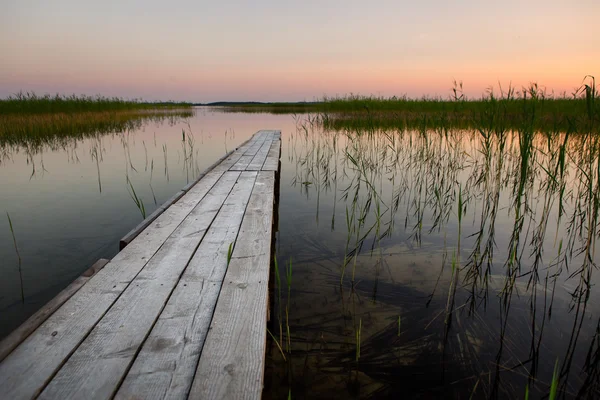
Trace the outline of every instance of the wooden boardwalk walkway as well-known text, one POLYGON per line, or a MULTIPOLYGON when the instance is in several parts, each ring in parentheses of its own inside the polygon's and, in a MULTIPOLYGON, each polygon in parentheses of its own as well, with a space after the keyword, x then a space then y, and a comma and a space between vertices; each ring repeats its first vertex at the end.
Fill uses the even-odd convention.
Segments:
POLYGON ((281 141, 279 131, 260 131, 206 174, 177 201, 167 208, 104 267, 57 303, 56 310, 35 318, 36 328, 28 335, 21 334, 17 342, 2 345, 12 347, 0 364, 0 399, 107 399, 260 398, 263 386, 269 273, 271 260, 276 176, 278 172, 281 141))

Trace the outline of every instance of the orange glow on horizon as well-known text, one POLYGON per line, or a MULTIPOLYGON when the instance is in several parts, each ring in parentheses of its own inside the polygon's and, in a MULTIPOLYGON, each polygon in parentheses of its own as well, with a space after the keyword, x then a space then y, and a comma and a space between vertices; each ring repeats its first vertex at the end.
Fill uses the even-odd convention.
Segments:
POLYGON ((4 58, 0 66, 0 98, 22 90, 40 93, 95 94, 152 100, 168 99, 201 102, 224 100, 286 101, 310 100, 352 93, 387 96, 406 95, 412 98, 449 96, 453 80, 463 81, 465 93, 472 98, 480 97, 491 86, 512 84, 517 90, 533 81, 555 93, 570 92, 580 84, 585 75, 600 75, 600 26, 595 21, 600 13, 600 2, 582 0, 582 4, 565 4, 555 1, 532 0, 526 3, 515 0, 506 0, 500 4, 485 4, 469 0, 451 7, 436 0, 425 3, 380 0, 377 7, 369 7, 357 0, 348 0, 342 4, 282 3, 265 0, 253 7, 241 2, 234 7, 221 4, 200 5, 192 2, 180 10, 169 8, 164 2, 131 0, 113 7, 70 0, 60 0, 58 4, 17 2, 0 5, 0 51, 4 58))

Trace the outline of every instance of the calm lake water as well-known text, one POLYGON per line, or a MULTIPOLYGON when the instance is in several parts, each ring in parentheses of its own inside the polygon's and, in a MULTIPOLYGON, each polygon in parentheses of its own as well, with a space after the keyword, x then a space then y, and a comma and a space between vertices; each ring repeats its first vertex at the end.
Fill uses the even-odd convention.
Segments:
POLYGON ((119 239, 143 219, 130 195, 128 178, 149 214, 221 156, 262 128, 282 130, 282 171, 276 248, 281 282, 274 285, 272 317, 268 328, 281 346, 269 340, 265 396, 271 398, 372 398, 416 398, 523 397, 528 384, 533 399, 547 394, 556 368, 559 385, 566 397, 598 395, 600 350, 596 335, 600 321, 594 246, 598 232, 575 159, 579 153, 576 141, 568 150, 570 156, 561 178, 548 178, 561 142, 559 135, 549 147, 542 136, 535 139, 536 152, 522 188, 519 184, 520 161, 517 139, 508 137, 501 151, 494 142, 489 153, 475 132, 388 132, 356 133, 324 131, 307 116, 223 113, 217 110, 198 109, 194 117, 174 123, 149 123, 139 130, 74 141, 68 146, 31 155, 20 149, 9 149, 0 164, 0 209, 10 214, 21 259, 21 273, 7 217, 0 218, 0 336, 5 336, 98 259, 115 256, 119 239), (285 282, 291 262, 291 285, 285 282))
POLYGON ((294 124, 290 116, 227 114, 198 109, 194 117, 173 122, 166 119, 161 123, 148 122, 141 129, 71 142, 66 146, 54 149, 46 147, 42 151, 30 154, 22 148, 6 148, 4 157, 0 160, 0 261, 0 337, 5 336, 100 258, 112 258, 118 251, 118 240, 144 219, 130 195, 129 179, 137 196, 141 198, 148 215, 228 151, 245 141, 260 129, 289 129, 294 124), (6 213, 10 215, 18 248, 22 261, 20 275, 18 261, 6 213), (182 130, 186 131, 185 146, 182 140, 182 130))

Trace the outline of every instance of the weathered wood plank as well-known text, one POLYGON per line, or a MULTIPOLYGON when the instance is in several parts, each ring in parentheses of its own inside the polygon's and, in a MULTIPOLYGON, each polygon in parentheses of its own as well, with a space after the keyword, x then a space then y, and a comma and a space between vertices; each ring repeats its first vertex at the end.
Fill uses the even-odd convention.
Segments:
MULTIPOLYGON (((121 250, 125 247, 141 232, 147 227, 161 214, 169 207, 176 202, 207 174, 224 161, 228 159, 227 164, 230 165, 237 161, 243 153, 243 151, 237 154, 233 154, 237 151, 233 150, 220 157, 217 161, 211 165, 194 180, 185 186, 178 192, 170 198, 139 224, 121 239, 119 245, 119 249, 121 250)), ((251 137, 247 142, 254 140, 251 137)))
POLYGON ((94 275, 104 267, 110 261, 106 259, 100 259, 95 263, 73 282, 59 293, 52 299, 0 342, 0 362, 22 342, 76 292, 94 275))
POLYGON ((253 137, 251 142, 246 146, 244 150, 244 154, 251 155, 256 153, 266 138, 267 131, 258 131, 253 137))
POLYGON ((214 168, 213 171, 217 171, 222 172, 229 170, 232 166, 236 164, 253 145, 255 141, 254 138, 250 143, 234 151, 234 152, 231 156, 227 158, 221 163, 214 168))
POLYGON ((230 170, 235 171, 244 171, 245 169, 255 156, 251 155, 243 155, 237 163, 230 168, 230 170))
POLYGON ((0 387, 2 391, 1 397, 15 399, 34 397, 44 386, 118 298, 130 283, 182 221, 204 197, 224 173, 216 168, 182 198, 162 214, 145 230, 67 301, 34 332, 0 363, 0 387))
POLYGON ((263 171, 277 171, 279 167, 280 152, 281 146, 281 140, 278 138, 273 140, 270 147, 269 152, 265 161, 262 168, 263 171))
POLYGON ((133 229, 126 234, 119 242, 119 250, 123 250, 126 246, 146 228, 171 205, 180 199, 186 192, 182 190, 178 192, 157 209, 133 229))
POLYGON ((265 139, 265 135, 268 134, 268 130, 260 130, 255 134, 255 138, 257 142, 260 141, 264 141, 265 139))
POLYGON ((260 149, 265 140, 264 136, 263 139, 259 142, 254 143, 250 148, 248 148, 244 154, 245 155, 250 156, 254 156, 260 149))
POLYGON ((226 274, 208 335, 207 335, 190 393, 190 398, 243 398, 260 399, 263 383, 266 331, 267 299, 269 271, 270 265, 275 173, 268 171, 261 171, 258 175, 241 227, 230 264, 226 274))
POLYGON ((187 185, 164 203, 156 210, 122 238, 119 244, 121 251, 128 244, 155 219, 171 205, 177 201, 208 173, 221 164, 224 160, 229 159, 227 165, 231 165, 234 159, 236 163, 243 154, 257 139, 257 135, 255 134, 235 149, 230 151, 208 167, 192 182, 187 185), (233 154, 237 152, 239 154, 233 154))
MULTIPOLYGON (((159 216, 100 272, 51 315, 0 364, 0 398, 34 398, 46 387, 42 397, 63 397, 63 385, 56 383, 63 379, 76 387, 68 391, 69 396, 112 396, 132 363, 152 325, 171 296, 175 295, 174 288, 183 270, 163 270, 152 265, 161 264, 162 248, 171 245, 169 240, 175 230, 181 229, 182 223, 226 172, 238 163, 249 165, 259 152, 264 151, 266 141, 279 137, 277 132, 261 131, 221 162, 184 196, 159 216), (158 295, 156 302, 153 295, 142 307, 140 299, 151 292, 158 295), (87 372, 86 376, 78 381, 74 377, 81 369, 87 372), (154 274, 158 270, 164 271, 165 281, 154 274), (144 323, 129 326, 140 317, 144 323), (144 315, 146 309, 150 310, 150 318, 144 315), (122 327, 127 327, 124 335, 122 327)), ((173 310, 177 309, 176 303, 182 305, 200 301, 195 310, 213 307, 219 294, 219 280, 213 281, 218 274, 218 267, 201 273, 202 269, 214 264, 198 261, 199 269, 188 276, 184 274, 183 287, 191 287, 173 301, 173 310)), ((178 398, 181 386, 177 382, 180 377, 189 389, 191 376, 175 371, 169 393, 178 398)), ((202 317, 195 314, 193 326, 201 341, 205 333, 201 333, 202 317)), ((164 318, 165 332, 170 326, 177 327, 177 314, 171 314, 173 318, 164 318)), ((179 249, 172 254, 181 254, 189 249, 185 246, 172 245, 179 249)), ((184 347, 194 360, 198 361, 198 354, 184 347)), ((218 252, 223 253, 228 244, 222 240, 218 252)), ((242 257, 244 246, 239 246, 236 258, 242 257)), ((153 344, 165 347, 164 343, 159 340, 153 344)), ((223 235, 229 238, 232 233, 228 230, 223 235)), ((273 146, 269 144, 267 159, 273 146)), ((184 346, 189 341, 184 334, 184 346)), ((254 171, 241 174, 256 174, 254 171)), ((236 259, 231 264, 242 262, 236 259)))
POLYGON ((239 176, 239 172, 227 172, 165 242, 161 248, 132 282, 50 382, 40 395, 39 399, 78 399, 82 398, 107 399, 113 396, 139 349, 166 303, 181 275, 197 248, 209 227, 231 191, 239 176))
POLYGON ((255 156, 246 169, 248 171, 260 171, 267 158, 272 142, 272 133, 268 138, 263 144, 260 149, 255 156))
POLYGON ((119 243, 119 250, 123 249, 153 221, 169 207, 177 201, 208 173, 221 164, 224 160, 229 159, 226 165, 230 165, 235 159, 236 163, 245 150, 250 147, 254 140, 256 135, 253 136, 240 145, 238 148, 230 151, 221 157, 198 176, 195 181, 191 182, 164 203, 150 215, 122 238, 119 243), (237 150, 239 154, 234 154, 237 150))
POLYGON ((189 392, 205 337, 213 314, 226 269, 229 245, 235 242, 257 174, 256 172, 242 172, 238 182, 209 229, 185 271, 177 286, 133 364, 117 394, 116 399, 142 398, 147 399, 178 399, 185 398, 189 392))
POLYGON ((252 161, 266 140, 270 133, 269 131, 260 131, 255 135, 257 140, 254 140, 250 147, 245 150, 243 155, 239 159, 230 169, 233 171, 244 171, 252 161))

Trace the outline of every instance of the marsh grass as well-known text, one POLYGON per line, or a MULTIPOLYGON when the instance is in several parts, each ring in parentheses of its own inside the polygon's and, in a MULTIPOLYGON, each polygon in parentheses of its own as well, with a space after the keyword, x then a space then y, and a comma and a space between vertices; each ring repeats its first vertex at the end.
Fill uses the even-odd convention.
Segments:
POLYGON ((277 294, 277 319, 279 327, 279 340, 278 347, 281 349, 283 345, 283 328, 282 309, 281 286, 281 279, 277 257, 275 254, 274 259, 275 283, 277 294))
POLYGON ((284 337, 284 323, 285 325, 285 352, 291 355, 292 347, 289 317, 289 313, 291 301, 292 269, 292 258, 285 266, 285 282, 287 289, 285 307, 283 307, 282 296, 282 287, 281 274, 276 254, 273 258, 273 265, 275 276, 275 284, 277 308, 277 320, 279 331, 279 338, 278 340, 272 335, 273 340, 275 341, 285 360, 283 339, 284 337))
POLYGON ((179 102, 145 102, 139 99, 130 100, 114 97, 75 95, 38 95, 33 92, 20 92, 16 94, 0 100, 0 114, 38 114, 61 113, 101 112, 112 111, 150 110, 161 109, 183 109, 192 107, 191 103, 179 102))
POLYGON ((127 189, 130 196, 136 206, 140 212, 142 216, 142 220, 146 218, 146 210, 144 204, 142 200, 137 194, 133 186, 133 185, 128 176, 127 175, 126 180, 128 185, 127 189))
MULTIPOLYGON (((352 318, 353 325, 348 332, 326 319, 321 329, 311 318, 308 326, 292 325, 299 343, 307 344, 316 328, 325 337, 305 352, 298 344, 291 362, 322 365, 325 376, 337 365, 345 372, 358 361, 358 342, 360 346, 361 373, 386 387, 397 388, 389 376, 399 377, 430 368, 411 361, 432 354, 441 356, 442 363, 471 371, 454 379, 470 379, 470 385, 456 393, 493 398, 514 396, 525 388, 529 397, 548 396, 549 390, 558 397, 574 395, 588 396, 600 387, 597 334, 590 341, 588 304, 593 296, 596 263, 595 242, 600 233, 600 138, 595 83, 589 76, 573 100, 551 98, 534 84, 520 94, 510 87, 497 96, 491 92, 481 108, 470 114, 465 129, 458 129, 450 116, 430 125, 425 115, 414 128, 396 118, 397 127, 381 130, 374 110, 364 111, 358 124, 330 130, 331 114, 296 119, 297 132, 289 138, 288 160, 297 167, 292 182, 318 210, 323 195, 329 192, 332 232, 337 228, 336 218, 345 218, 345 226, 336 238, 339 242, 327 260, 336 265, 339 276, 327 276, 327 282, 335 284, 341 308, 340 322, 352 318), (390 325, 373 336, 371 324, 378 318, 351 309, 347 303, 366 295, 367 281, 373 304, 381 301, 375 294, 385 286, 378 272, 381 267, 407 269, 403 262, 390 266, 384 256, 392 246, 400 244, 408 257, 423 246, 443 242, 441 267, 431 295, 415 294, 409 299, 424 298, 424 307, 437 307, 426 320, 416 321, 405 311, 407 298, 385 310, 390 325), (560 349, 547 350, 556 337, 557 322, 552 320, 558 297, 562 304, 560 333, 560 349), (399 361, 411 364, 393 371, 389 365, 399 361), (359 342, 358 330, 372 332, 359 342), (587 351, 586 363, 581 366, 581 353, 587 351), (553 375, 552 383, 539 379, 553 375), (415 347, 406 348, 412 339, 415 347)), ((393 282, 384 292, 383 301, 393 302, 405 283, 393 282)), ((452 112, 460 111, 464 101, 457 86, 452 112)))
POLYGON ((275 337, 269 329, 267 329, 267 331, 272 339, 273 341, 276 345, 284 361, 287 361, 284 351, 282 348, 280 343, 275 337))
POLYGON ((554 370, 550 387, 549 398, 549 400, 554 400, 557 398, 558 392, 559 374, 558 376, 559 371, 558 366, 558 360, 556 360, 554 370))
MULTIPOLYGON (((182 149, 183 169, 186 176, 186 181, 189 183, 191 179, 193 179, 200 174, 200 169, 197 162, 199 158, 199 153, 200 149, 196 148, 196 140, 193 134, 189 121, 187 121, 188 132, 182 128, 182 139, 181 143, 182 149)), ((165 158, 166 156, 166 148, 165 150, 165 158)))
POLYGON ((194 114, 190 103, 149 103, 138 100, 128 100, 98 96, 40 96, 33 93, 20 93, 0 100, 0 145, 17 145, 25 147, 33 147, 51 143, 70 138, 80 138, 109 133, 121 132, 138 128, 144 123, 150 120, 158 121, 167 118, 174 119, 190 117, 194 114))
POLYGON ((146 122, 158 122, 166 120, 173 125, 181 119, 193 116, 193 111, 171 110, 126 110, 68 113, 61 112, 40 114, 0 114, 0 147, 12 146, 21 147, 32 151, 45 145, 56 147, 64 146, 69 141, 113 133, 132 131, 141 128, 146 122))
POLYGON ((245 103, 223 105, 227 112, 265 112, 277 114, 286 113, 318 115, 320 121, 326 129, 339 130, 369 131, 374 128, 383 129, 434 129, 451 127, 457 129, 476 129, 480 127, 478 119, 496 106, 503 111, 501 117, 496 120, 507 128, 516 129, 522 126, 527 116, 522 112, 523 100, 529 101, 533 87, 537 96, 544 98, 543 106, 538 110, 534 130, 547 130, 555 128, 566 130, 574 123, 584 125, 593 121, 598 122, 600 105, 596 100, 598 90, 594 76, 586 76, 581 84, 571 93, 549 93, 539 84, 533 83, 518 90, 510 85, 506 88, 499 84, 497 88, 490 86, 487 93, 478 98, 468 98, 464 95, 462 83, 454 81, 448 98, 410 98, 406 96, 379 97, 354 94, 338 97, 324 97, 318 101, 306 103, 245 103))

